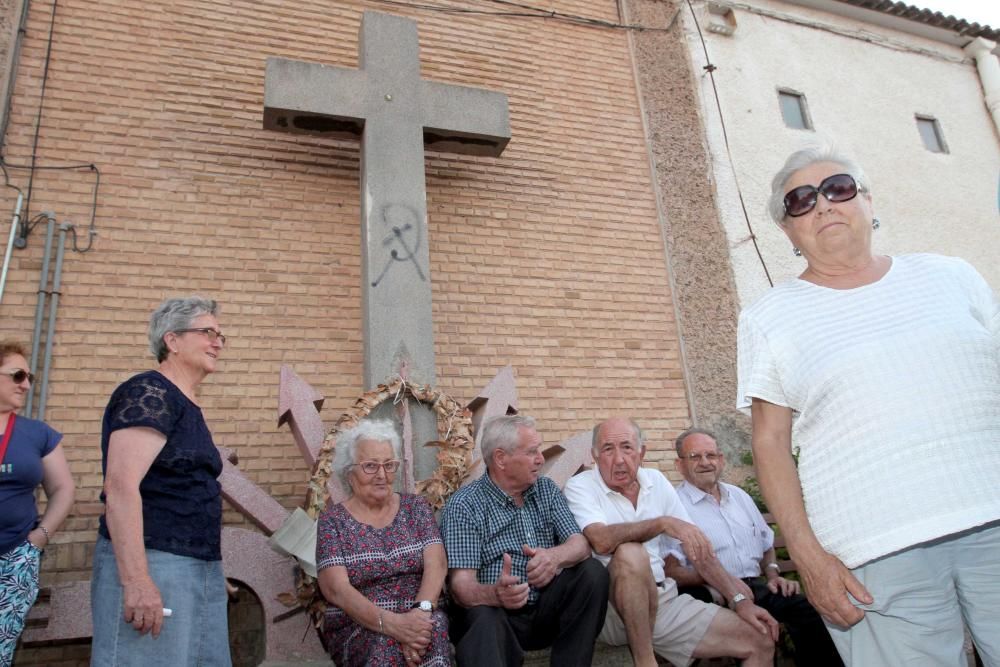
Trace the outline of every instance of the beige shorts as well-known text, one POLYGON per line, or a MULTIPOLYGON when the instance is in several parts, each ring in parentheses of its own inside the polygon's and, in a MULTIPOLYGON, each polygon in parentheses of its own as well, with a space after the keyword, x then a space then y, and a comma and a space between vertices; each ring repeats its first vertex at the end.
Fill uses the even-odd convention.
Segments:
MULTIPOLYGON (((704 603, 685 594, 678 597, 674 583, 669 580, 665 588, 659 588, 658 609, 653 632, 653 645, 655 653, 679 667, 685 667, 691 663, 693 653, 715 616, 721 608, 717 605, 704 603)), ((624 624, 613 604, 609 604, 604 625, 598 639, 607 644, 616 646, 628 644, 624 624)))

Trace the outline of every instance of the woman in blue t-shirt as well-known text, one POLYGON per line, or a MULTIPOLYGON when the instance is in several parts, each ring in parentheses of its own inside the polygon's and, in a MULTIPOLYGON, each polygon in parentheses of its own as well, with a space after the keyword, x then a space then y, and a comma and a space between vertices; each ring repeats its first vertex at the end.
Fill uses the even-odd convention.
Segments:
POLYGON ((196 392, 202 380, 215 369, 226 339, 218 326, 216 301, 196 297, 168 299, 152 314, 149 329, 150 347, 160 365, 157 370, 139 373, 114 390, 103 417, 102 455, 105 513, 100 519, 91 584, 93 635, 91 664, 103 666, 130 665, 207 665, 225 667, 231 664, 227 620, 227 596, 221 561, 221 488, 217 479, 224 466, 201 412, 196 392))
POLYGON ((23 406, 33 380, 26 361, 24 348, 17 342, 0 342, 0 478, 0 571, 0 667, 8 667, 12 662, 14 649, 29 610, 37 595, 40 558, 43 550, 69 513, 73 502, 74 484, 60 441, 62 436, 43 422, 15 415, 23 406), (43 486, 47 499, 46 510, 39 520, 34 493, 40 482, 43 486))

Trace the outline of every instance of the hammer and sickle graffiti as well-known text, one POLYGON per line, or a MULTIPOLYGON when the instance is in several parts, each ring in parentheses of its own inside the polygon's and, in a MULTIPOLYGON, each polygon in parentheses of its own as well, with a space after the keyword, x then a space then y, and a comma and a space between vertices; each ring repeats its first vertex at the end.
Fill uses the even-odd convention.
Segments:
POLYGON ((417 255, 422 242, 422 229, 423 221, 419 220, 416 211, 409 207, 401 204, 388 204, 382 208, 381 216, 384 227, 390 230, 382 241, 382 247, 391 247, 390 253, 383 268, 378 277, 372 283, 372 287, 377 287, 392 266, 394 262, 411 262, 415 269, 421 281, 427 281, 424 272, 420 266, 417 255))

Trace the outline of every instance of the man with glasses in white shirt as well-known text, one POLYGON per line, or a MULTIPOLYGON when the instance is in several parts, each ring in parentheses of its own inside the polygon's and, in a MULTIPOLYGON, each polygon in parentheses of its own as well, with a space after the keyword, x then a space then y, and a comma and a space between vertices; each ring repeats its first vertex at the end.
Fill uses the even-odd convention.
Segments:
POLYGON ((778 623, 750 599, 751 591, 744 583, 726 573, 712 553, 710 541, 692 524, 672 485, 659 470, 641 467, 645 452, 643 432, 633 420, 615 417, 598 425, 593 432, 592 452, 597 465, 571 478, 564 489, 568 504, 597 557, 608 569, 611 585, 610 602, 599 640, 612 645, 628 645, 636 667, 656 667, 656 654, 676 665, 689 665, 693 658, 730 656, 741 658, 745 667, 771 667, 778 623), (663 558, 670 552, 691 560, 699 572, 728 598, 732 611, 679 594, 674 581, 663 573, 663 558))
MULTIPOLYGON (((747 584, 753 592, 754 602, 785 624, 794 644, 796 664, 811 667, 840 667, 842 663, 822 619, 801 592, 799 582, 781 577, 774 549, 774 533, 749 495, 740 488, 720 481, 724 468, 724 457, 712 432, 692 427, 682 433, 675 440, 677 455, 675 467, 685 480, 676 491, 692 520, 710 540, 718 559, 727 572, 747 584)), ((690 587, 706 585, 695 568, 683 566, 672 554, 665 561, 666 575, 676 580, 682 593, 690 587)))

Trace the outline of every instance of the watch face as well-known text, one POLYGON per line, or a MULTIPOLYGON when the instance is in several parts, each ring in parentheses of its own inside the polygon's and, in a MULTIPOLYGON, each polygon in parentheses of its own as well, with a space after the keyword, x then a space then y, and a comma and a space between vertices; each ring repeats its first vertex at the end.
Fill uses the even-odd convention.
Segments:
POLYGON ((427 611, 428 612, 433 611, 433 606, 431 602, 426 600, 419 603, 419 609, 423 611, 427 611))

